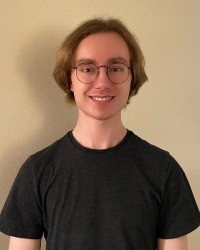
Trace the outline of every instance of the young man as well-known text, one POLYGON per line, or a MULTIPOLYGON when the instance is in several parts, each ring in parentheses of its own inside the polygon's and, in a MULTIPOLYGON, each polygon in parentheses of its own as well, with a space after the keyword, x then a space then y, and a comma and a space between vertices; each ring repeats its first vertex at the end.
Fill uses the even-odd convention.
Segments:
POLYGON ((188 182, 182 169, 169 153, 156 147, 141 139, 132 132, 124 127, 121 118, 121 111, 133 96, 147 79, 144 69, 144 59, 141 51, 134 37, 119 20, 111 19, 93 19, 82 24, 68 36, 59 51, 54 76, 60 87, 66 92, 68 102, 76 103, 79 113, 77 124, 73 130, 52 145, 30 157, 21 168, 4 207, 0 219, 0 227, 1 231, 11 236, 9 250, 40 250, 40 239, 44 233, 48 250, 116 249, 123 250, 127 249, 144 250, 187 250, 187 234, 197 228, 200 223, 200 215, 188 182))

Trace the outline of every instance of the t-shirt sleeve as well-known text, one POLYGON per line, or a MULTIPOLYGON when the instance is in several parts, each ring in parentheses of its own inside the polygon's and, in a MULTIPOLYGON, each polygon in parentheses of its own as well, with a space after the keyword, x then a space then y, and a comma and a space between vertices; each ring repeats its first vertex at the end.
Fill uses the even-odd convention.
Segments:
POLYGON ((158 238, 168 239, 171 238, 175 238, 183 236, 191 232, 197 228, 200 224, 200 215, 199 210, 195 201, 191 188, 184 172, 178 163, 170 156, 170 160, 168 168, 168 172, 165 184, 164 191, 163 199, 162 203, 160 207, 158 219, 158 230, 157 232, 158 238))
POLYGON ((0 231, 8 235, 21 238, 40 239, 43 233, 42 216, 42 209, 41 202, 37 193, 37 188, 35 182, 35 177, 33 172, 33 168, 30 160, 28 159, 21 168, 14 182, 4 206, 1 213, 0 218, 0 231))

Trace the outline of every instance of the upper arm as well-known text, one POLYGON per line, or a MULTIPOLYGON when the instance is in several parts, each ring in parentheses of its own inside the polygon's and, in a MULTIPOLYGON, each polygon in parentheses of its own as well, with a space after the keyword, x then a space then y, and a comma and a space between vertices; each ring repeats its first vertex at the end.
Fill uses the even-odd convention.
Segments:
POLYGON ((187 235, 177 238, 171 239, 158 239, 158 248, 156 249, 161 250, 188 250, 188 248, 187 235))
POLYGON ((10 237, 9 246, 9 250, 40 250, 41 240, 39 239, 29 239, 13 237, 10 237))

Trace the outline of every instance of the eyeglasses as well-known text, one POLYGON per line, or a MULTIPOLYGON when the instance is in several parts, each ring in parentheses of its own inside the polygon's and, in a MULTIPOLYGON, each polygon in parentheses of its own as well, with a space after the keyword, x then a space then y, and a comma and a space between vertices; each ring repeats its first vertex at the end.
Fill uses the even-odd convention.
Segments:
POLYGON ((114 63, 107 67, 107 66, 102 65, 97 67, 95 64, 89 63, 82 63, 75 67, 71 67, 71 68, 76 69, 76 75, 80 82, 87 84, 93 83, 97 78, 100 72, 99 68, 106 68, 106 72, 108 77, 113 83, 118 84, 125 82, 128 78, 129 76, 129 72, 131 68, 132 67, 128 67, 126 64, 120 63, 114 63))

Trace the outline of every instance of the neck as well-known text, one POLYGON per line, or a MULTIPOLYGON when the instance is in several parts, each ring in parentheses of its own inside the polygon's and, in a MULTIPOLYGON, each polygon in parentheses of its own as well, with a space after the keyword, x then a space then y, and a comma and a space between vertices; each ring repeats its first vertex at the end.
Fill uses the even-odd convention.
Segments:
POLYGON ((122 123, 121 118, 121 114, 120 117, 116 117, 106 120, 101 120, 91 119, 90 117, 87 119, 84 118, 83 120, 80 114, 76 125, 73 131, 73 134, 76 139, 82 146, 93 149, 104 149, 116 146, 125 136, 127 132, 127 130, 122 123))

